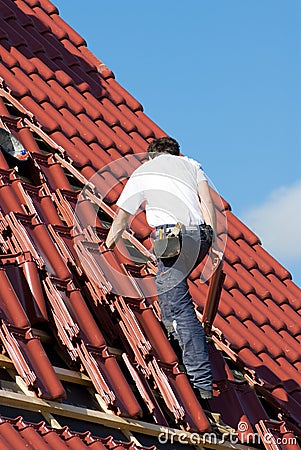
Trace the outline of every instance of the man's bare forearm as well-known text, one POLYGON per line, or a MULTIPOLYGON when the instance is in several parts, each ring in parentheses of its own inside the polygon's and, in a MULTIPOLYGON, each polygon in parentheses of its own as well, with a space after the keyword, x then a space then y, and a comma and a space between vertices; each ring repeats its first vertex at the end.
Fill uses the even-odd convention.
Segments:
POLYGON ((211 226, 215 233, 216 231, 216 216, 215 209, 214 205, 211 200, 205 203, 204 200, 201 204, 201 207, 202 213, 204 220, 205 223, 211 226))
POLYGON ((205 223, 211 226, 215 233, 216 233, 216 212, 214 203, 213 203, 208 184, 206 181, 201 181, 198 186, 198 193, 201 200, 200 204, 203 217, 205 223))
POLYGON ((214 267, 217 266, 222 259, 222 253, 219 248, 217 237, 217 231, 216 208, 212 200, 209 186, 206 181, 201 181, 198 185, 198 193, 201 200, 201 209, 203 217, 205 223, 211 226, 214 232, 212 245, 211 250, 211 256, 212 262, 214 267))
POLYGON ((114 246, 120 238, 126 228, 130 214, 124 210, 120 209, 117 214, 112 224, 107 237, 106 241, 106 245, 109 249, 114 247, 114 246))

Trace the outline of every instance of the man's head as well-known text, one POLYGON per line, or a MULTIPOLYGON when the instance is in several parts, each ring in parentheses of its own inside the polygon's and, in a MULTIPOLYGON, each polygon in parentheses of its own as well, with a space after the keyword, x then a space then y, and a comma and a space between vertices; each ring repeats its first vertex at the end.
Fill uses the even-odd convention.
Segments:
POLYGON ((147 152, 149 153, 152 158, 158 155, 158 154, 167 153, 173 155, 179 156, 180 148, 178 142, 174 139, 170 137, 163 137, 155 139, 149 144, 147 152))

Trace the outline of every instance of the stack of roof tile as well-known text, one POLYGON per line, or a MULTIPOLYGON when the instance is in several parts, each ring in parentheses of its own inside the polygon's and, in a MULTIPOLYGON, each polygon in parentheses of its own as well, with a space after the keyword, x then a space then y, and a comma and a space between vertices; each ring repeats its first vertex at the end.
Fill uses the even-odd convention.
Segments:
POLYGON ((59 430, 55 430, 47 426, 44 421, 37 424, 29 424, 19 417, 14 420, 10 419, 1 420, 0 425, 0 437, 1 449, 6 450, 24 450, 33 449, 46 450, 50 449, 57 450, 80 450, 90 449, 97 450, 109 450, 117 448, 121 450, 133 450, 144 449, 144 447, 134 445, 136 444, 117 441, 111 436, 104 438, 95 438, 89 432, 83 433, 74 433, 67 426, 59 430))
MULTIPOLYGON (((149 141, 166 134, 145 115, 140 104, 116 81, 112 72, 87 49, 84 39, 61 19, 55 6, 47 0, 0 0, 0 126, 13 134, 31 155, 26 161, 20 161, 0 151, 0 287, 0 336, 4 351, 10 356, 18 373, 35 394, 46 399, 63 400, 66 394, 39 339, 33 332, 33 327, 51 329, 69 365, 86 371, 106 409, 113 413, 203 432, 209 427, 208 418, 198 402, 174 351, 163 333, 155 297, 150 249, 150 229, 141 210, 131 225, 134 235, 128 235, 128 244, 115 252, 107 251, 103 244, 116 209, 115 203, 132 171, 142 162, 149 141), (109 350, 111 346, 122 349, 122 362, 109 350)), ((214 397, 210 404, 225 423, 236 429, 243 441, 248 434, 258 432, 283 436, 291 430, 300 437, 301 407, 300 345, 301 337, 301 291, 293 282, 289 273, 262 248, 260 241, 231 211, 230 206, 223 200, 217 203, 220 223, 226 218, 228 235, 223 269, 226 275, 210 344, 210 352, 214 376, 214 397)), ((48 436, 61 440, 68 430, 60 435, 51 433, 44 424, 36 427, 23 426, 18 418, 15 423, 4 421, 0 426, 0 436, 3 426, 25 434, 31 433, 49 449, 48 436)), ((190 287, 199 313, 204 312, 209 284, 200 282, 200 266, 191 274, 190 287)), ((94 449, 109 445, 98 441, 88 446, 94 449)))

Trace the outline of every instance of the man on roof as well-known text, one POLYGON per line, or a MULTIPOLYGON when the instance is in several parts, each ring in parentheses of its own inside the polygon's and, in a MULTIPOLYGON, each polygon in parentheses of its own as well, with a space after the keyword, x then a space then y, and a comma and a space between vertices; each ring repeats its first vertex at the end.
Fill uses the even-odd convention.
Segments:
POLYGON ((147 223, 154 229, 154 252, 157 258, 158 268, 156 276, 156 287, 162 319, 167 335, 171 342, 178 342, 187 374, 194 388, 202 399, 212 399, 212 375, 204 329, 197 317, 187 283, 187 279, 191 272, 205 257, 211 247, 211 257, 214 265, 218 264, 219 252, 215 243, 216 215, 206 176, 199 163, 180 154, 179 143, 168 136, 152 140, 147 151, 150 159, 133 172, 117 202, 119 210, 112 224, 106 240, 107 249, 113 248, 127 226, 131 216, 135 215, 141 205, 145 205, 147 223))

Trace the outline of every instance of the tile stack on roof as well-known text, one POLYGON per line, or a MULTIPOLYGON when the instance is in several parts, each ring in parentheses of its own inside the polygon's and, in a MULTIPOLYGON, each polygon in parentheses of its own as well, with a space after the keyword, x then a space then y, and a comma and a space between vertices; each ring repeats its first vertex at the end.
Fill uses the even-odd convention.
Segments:
POLYGON ((20 417, 13 419, 2 419, 0 422, 0 441, 2 450, 28 450, 29 448, 43 450, 49 449, 58 450, 83 450, 87 449, 98 450, 110 450, 114 448, 121 450, 133 450, 144 449, 144 447, 134 445, 136 444, 117 441, 111 436, 104 438, 94 438, 89 432, 83 433, 74 433, 68 427, 58 430, 53 429, 45 424, 45 422, 41 422, 37 424, 30 424, 26 422, 20 417))
MULTIPOLYGON (((0 124, 15 135, 30 153, 29 161, 18 164, 4 152, 0 153, 0 166, 1 288, 0 292, 1 320, 0 335, 3 346, 29 389, 45 399, 62 400, 66 394, 39 339, 33 333, 32 327, 50 327, 68 361, 88 374, 106 409, 117 414, 150 420, 163 425, 171 424, 202 431, 208 429, 209 421, 197 400, 159 323, 154 293, 153 278, 143 260, 135 265, 132 249, 107 253, 103 246, 109 223, 116 209, 115 203, 129 175, 142 162, 149 141, 166 134, 144 114, 141 105, 116 81, 112 72, 87 49, 85 40, 61 19, 55 6, 47 0, 0 0, 0 124), (123 360, 119 361, 107 346, 122 348, 123 360)), ((246 430, 239 430, 239 423, 244 422, 249 433, 269 427, 269 419, 283 419, 287 427, 300 435, 301 409, 300 347, 301 329, 300 321, 301 291, 292 281, 289 273, 263 249, 259 240, 231 211, 230 205, 223 201, 218 215, 227 217, 228 231, 224 268, 226 276, 210 345, 216 392, 210 406, 220 414, 224 422, 246 435, 246 430)), ((200 283, 200 267, 191 274, 190 288, 200 312, 204 309, 208 286, 200 283)), ((150 230, 141 211, 133 222, 132 229, 148 255, 150 230)))

